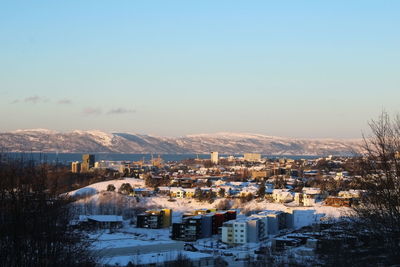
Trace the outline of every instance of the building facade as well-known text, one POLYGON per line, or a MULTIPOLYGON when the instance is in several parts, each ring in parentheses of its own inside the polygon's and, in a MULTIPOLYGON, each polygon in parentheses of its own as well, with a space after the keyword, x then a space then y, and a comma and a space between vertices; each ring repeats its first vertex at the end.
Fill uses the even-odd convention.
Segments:
POLYGON ((81 171, 82 172, 87 172, 94 167, 95 163, 95 156, 91 154, 85 154, 82 156, 81 171))
POLYGON ((162 209, 160 210, 149 210, 144 213, 137 216, 137 227, 140 228, 144 228, 157 229, 166 228, 171 226, 172 218, 172 210, 170 209, 162 209))
POLYGON ((210 155, 211 162, 214 164, 218 164, 219 160, 219 156, 218 152, 211 152, 210 155))
POLYGON ((78 161, 74 161, 76 162, 72 162, 71 167, 71 172, 74 173, 80 173, 81 171, 81 163, 78 161))
POLYGON ((257 153, 244 153, 244 159, 245 161, 254 162, 261 161, 261 154, 257 153))

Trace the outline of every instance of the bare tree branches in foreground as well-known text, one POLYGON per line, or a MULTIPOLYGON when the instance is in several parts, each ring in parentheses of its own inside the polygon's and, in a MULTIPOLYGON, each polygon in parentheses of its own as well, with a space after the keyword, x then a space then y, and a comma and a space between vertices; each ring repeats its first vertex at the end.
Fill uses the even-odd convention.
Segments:
POLYGON ((45 166, 36 166, 32 163, 21 160, 8 160, 0 157, 0 265, 5 266, 93 266, 94 262, 87 250, 88 244, 82 241, 82 236, 69 227, 70 215, 70 200, 52 193, 47 188, 47 171, 45 166))
POLYGON ((371 136, 364 138, 363 148, 365 152, 361 158, 359 167, 362 175, 356 182, 365 193, 359 206, 355 207, 349 222, 343 228, 352 241, 351 243, 345 238, 336 246, 332 246, 322 253, 329 265, 344 265, 348 264, 362 266, 395 265, 400 263, 400 148, 400 117, 391 118, 386 112, 382 112, 378 119, 370 121, 371 136))
POLYGON ((370 126, 372 133, 371 138, 364 138, 364 147, 366 154, 364 158, 361 162, 362 177, 359 182, 361 186, 366 192, 362 205, 355 209, 360 226, 370 231, 371 235, 383 241, 383 245, 387 249, 388 257, 392 257, 399 262, 400 252, 400 163, 400 116, 392 120, 386 112, 382 112, 379 118, 370 122, 370 126))

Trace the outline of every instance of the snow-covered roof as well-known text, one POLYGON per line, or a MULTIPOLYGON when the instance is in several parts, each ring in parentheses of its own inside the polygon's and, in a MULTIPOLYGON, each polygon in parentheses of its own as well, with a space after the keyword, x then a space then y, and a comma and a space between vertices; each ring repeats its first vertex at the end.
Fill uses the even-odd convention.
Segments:
POLYGON ((148 192, 153 191, 147 188, 135 188, 134 191, 137 192, 148 192))
POLYGON ((169 191, 170 189, 170 187, 169 187, 162 186, 157 188, 161 191, 169 191))
POLYGON ((303 187, 302 192, 305 194, 311 194, 309 195, 320 194, 321 192, 322 191, 318 188, 307 187, 303 187))
POLYGON ((85 221, 92 220, 100 222, 122 222, 123 220, 122 216, 110 215, 79 215, 79 221, 85 221))
POLYGON ((181 187, 171 187, 170 190, 172 192, 181 192, 185 190, 181 187))

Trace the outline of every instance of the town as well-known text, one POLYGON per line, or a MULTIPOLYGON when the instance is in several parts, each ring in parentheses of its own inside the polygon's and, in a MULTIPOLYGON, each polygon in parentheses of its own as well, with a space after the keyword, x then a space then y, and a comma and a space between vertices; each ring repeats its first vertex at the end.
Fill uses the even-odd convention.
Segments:
POLYGON ((248 153, 238 156, 219 156, 218 152, 211 152, 209 159, 192 158, 176 162, 165 162, 160 155, 148 161, 96 161, 94 155, 84 154, 81 161, 72 162, 70 172, 79 175, 105 176, 106 180, 68 192, 75 200, 74 204, 76 212, 72 225, 93 239, 92 249, 102 254, 101 262, 110 266, 119 265, 161 266, 169 261, 173 262, 180 258, 189 259, 194 266, 246 266, 260 262, 270 262, 286 264, 303 264, 314 257, 318 250, 330 245, 336 223, 361 201, 364 191, 357 188, 358 172, 354 167, 356 158, 328 156, 310 159, 266 158, 257 153, 248 153))

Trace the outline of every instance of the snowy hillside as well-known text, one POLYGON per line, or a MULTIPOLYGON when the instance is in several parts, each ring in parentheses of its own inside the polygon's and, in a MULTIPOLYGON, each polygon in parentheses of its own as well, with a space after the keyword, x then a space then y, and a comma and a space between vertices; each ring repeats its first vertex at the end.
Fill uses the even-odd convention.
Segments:
POLYGON ((101 182, 92 184, 88 186, 69 192, 68 194, 73 197, 86 196, 94 195, 102 191, 103 191, 107 190, 107 186, 112 183, 117 189, 120 188, 123 183, 128 183, 134 188, 144 187, 144 180, 132 178, 125 178, 123 179, 118 179, 101 182))
POLYGON ((255 152, 264 154, 275 155, 348 155, 360 151, 359 146, 360 140, 312 139, 299 139, 269 136, 260 134, 232 133, 201 134, 178 137, 162 137, 129 133, 108 133, 100 131, 84 131, 76 130, 68 133, 64 133, 43 129, 33 129, 31 130, 19 130, 11 132, 0 133, 0 149, 15 152, 72 152, 79 153, 83 152, 136 153, 186 154, 197 153, 208 153, 212 151, 218 151, 222 154, 239 154, 249 152, 255 152))

